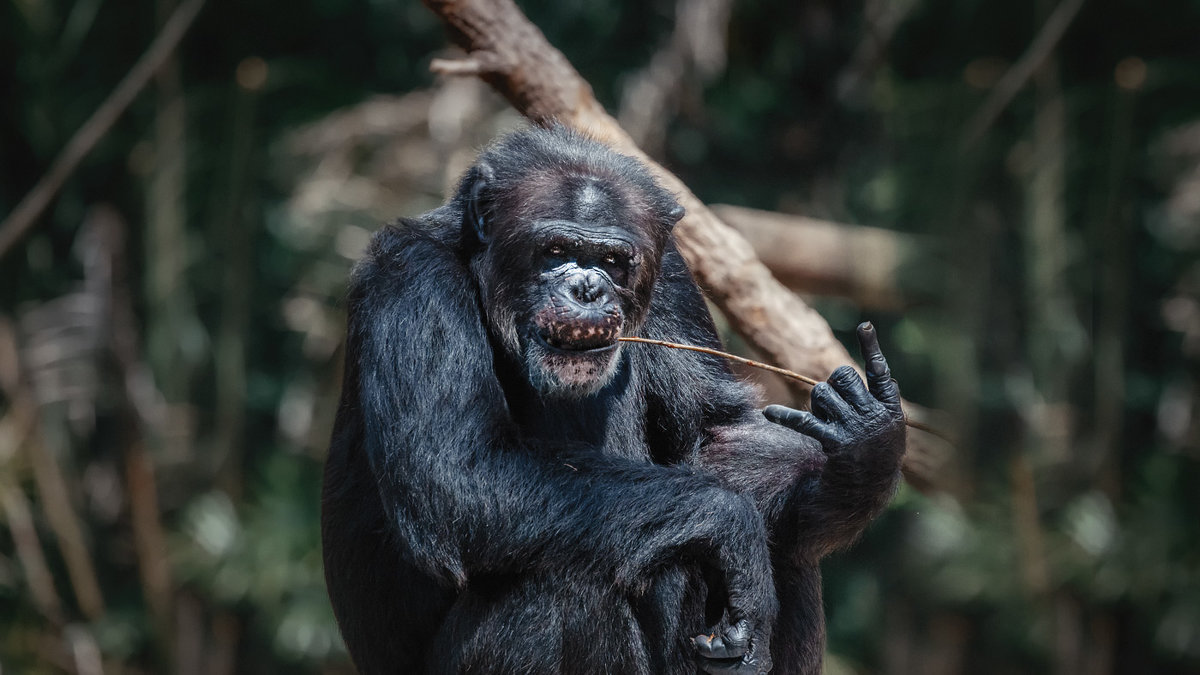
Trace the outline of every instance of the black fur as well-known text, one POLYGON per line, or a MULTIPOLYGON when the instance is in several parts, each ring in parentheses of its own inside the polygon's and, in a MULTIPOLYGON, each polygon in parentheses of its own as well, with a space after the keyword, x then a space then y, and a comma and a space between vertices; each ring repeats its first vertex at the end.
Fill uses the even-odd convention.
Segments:
POLYGON ((871 392, 842 372, 817 416, 773 407, 767 421, 721 359, 632 343, 599 350, 594 362, 547 346, 543 337, 574 334, 549 320, 570 314, 567 329, 598 327, 590 339, 605 342, 613 320, 624 334, 717 347, 719 342, 706 306, 668 232, 682 212, 639 163, 559 128, 518 132, 486 150, 447 206, 380 230, 354 274, 349 299, 348 345, 343 393, 325 476, 322 525, 327 583, 339 625, 359 671, 375 673, 692 673, 819 672, 824 637, 818 559, 853 540, 886 503, 896 484, 904 432, 893 382, 873 369, 871 392), (557 264, 556 223, 564 223, 580 254, 557 264), (589 262, 612 251, 630 257, 613 265, 589 262), (599 298, 581 310, 568 297, 599 298))

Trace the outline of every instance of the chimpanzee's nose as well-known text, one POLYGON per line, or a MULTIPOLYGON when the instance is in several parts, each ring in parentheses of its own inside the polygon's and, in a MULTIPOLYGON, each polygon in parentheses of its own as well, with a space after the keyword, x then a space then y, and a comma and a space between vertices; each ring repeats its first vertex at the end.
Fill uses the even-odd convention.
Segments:
POLYGON ((569 288, 573 299, 583 305, 590 305, 596 303, 606 295, 604 277, 597 272, 589 270, 571 279, 569 288))

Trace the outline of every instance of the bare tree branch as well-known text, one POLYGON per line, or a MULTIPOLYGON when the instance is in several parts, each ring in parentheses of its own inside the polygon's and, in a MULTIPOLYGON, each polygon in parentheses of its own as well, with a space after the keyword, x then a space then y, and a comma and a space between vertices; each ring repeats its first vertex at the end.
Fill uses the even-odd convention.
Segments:
POLYGON ((865 21, 864 36, 854 53, 850 63, 837 77, 837 90, 839 99, 846 101, 861 95, 870 76, 878 70, 886 61, 886 53, 899 28, 913 11, 920 4, 920 0, 868 0, 863 7, 865 21))
MULTIPOLYGON (((508 99, 513 106, 537 124, 548 125, 557 121, 582 131, 647 164, 664 187, 675 194, 688 213, 675 230, 676 242, 695 276, 711 298, 748 342, 777 365, 821 380, 838 366, 854 361, 819 314, 778 282, 758 259, 749 243, 724 223, 675 176, 646 156, 593 96, 592 89, 567 60, 522 13, 511 0, 424 0, 425 4, 446 22, 451 39, 468 53, 469 58, 493 66, 479 76, 508 99)), ((909 453, 919 453, 920 432, 910 433, 909 453)), ((918 482, 928 486, 933 477, 925 477, 918 482)))
POLYGON ((0 225, 0 257, 4 256, 29 230, 68 178, 160 69, 177 47, 206 0, 186 0, 169 19, 158 36, 103 103, 99 106, 68 142, 49 169, 0 225))
MULTIPOLYGON (((34 604, 41 614, 54 625, 61 625, 64 620, 61 601, 53 583, 53 577, 43 552, 28 498, 17 481, 13 458, 33 433, 36 422, 36 410, 28 398, 20 395, 19 384, 15 381, 0 383, 0 387, 9 400, 9 408, 5 416, 0 419, 0 510, 11 534, 15 550, 34 604)), ((0 316, 0 359, 11 358, 15 368, 17 358, 15 332, 6 317, 0 316)))
POLYGON ((967 150, 974 146, 1016 95, 1051 54, 1082 7, 1084 0, 1063 0, 1044 24, 1038 34, 1022 56, 1000 79, 985 102, 971 119, 962 137, 962 147, 967 150))
POLYGON ((57 460, 41 438, 35 436, 30 438, 26 447, 30 457, 42 509, 57 539, 80 610, 90 620, 97 620, 106 610, 101 588, 87 540, 84 521, 75 510, 71 497, 72 491, 57 460))
POLYGON ((21 387, 21 378, 16 330, 6 316, 0 315, 0 363, 4 364, 5 372, 0 372, 0 390, 8 400, 8 409, 0 421, 0 510, 11 534, 14 547, 35 607, 52 625, 62 625, 64 618, 62 603, 54 586, 53 575, 47 563, 37 531, 29 499, 19 484, 15 464, 16 456, 35 432, 38 423, 36 405, 21 387))
POLYGON ((712 205, 712 211, 749 241, 760 259, 782 283, 801 292, 848 297, 862 307, 896 309, 905 303, 904 295, 898 286, 901 266, 918 257, 918 245, 913 238, 886 229, 837 223, 808 217, 770 212, 729 205, 712 205))

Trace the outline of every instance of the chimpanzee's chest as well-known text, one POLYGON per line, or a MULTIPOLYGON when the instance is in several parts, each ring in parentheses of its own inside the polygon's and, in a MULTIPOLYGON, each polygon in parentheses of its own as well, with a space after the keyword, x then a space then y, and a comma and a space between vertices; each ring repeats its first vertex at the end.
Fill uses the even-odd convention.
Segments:
POLYGON ((571 398, 549 398, 534 395, 530 392, 508 392, 509 409, 526 440, 546 442, 546 447, 571 448, 580 451, 597 451, 609 456, 654 462, 658 453, 647 436, 648 418, 651 414, 638 384, 638 373, 633 371, 630 358, 623 358, 610 382, 602 389, 591 395, 571 398))

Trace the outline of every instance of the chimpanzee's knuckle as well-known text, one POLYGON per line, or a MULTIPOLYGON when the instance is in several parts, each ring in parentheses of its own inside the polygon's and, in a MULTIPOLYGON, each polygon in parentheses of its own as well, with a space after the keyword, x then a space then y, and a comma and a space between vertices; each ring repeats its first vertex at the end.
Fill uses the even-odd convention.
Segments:
POLYGON ((850 384, 859 378, 857 371, 852 367, 848 365, 843 365, 836 368, 830 376, 829 381, 841 384, 850 384))

